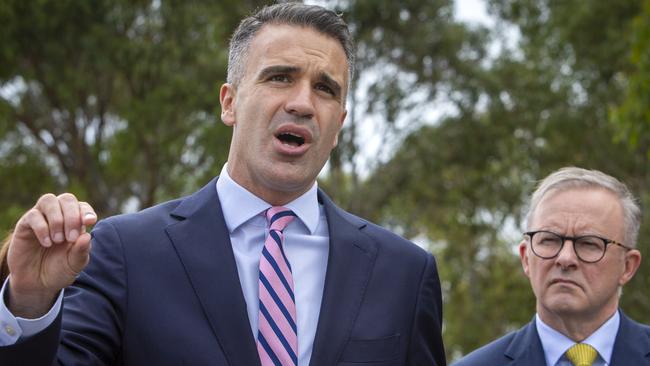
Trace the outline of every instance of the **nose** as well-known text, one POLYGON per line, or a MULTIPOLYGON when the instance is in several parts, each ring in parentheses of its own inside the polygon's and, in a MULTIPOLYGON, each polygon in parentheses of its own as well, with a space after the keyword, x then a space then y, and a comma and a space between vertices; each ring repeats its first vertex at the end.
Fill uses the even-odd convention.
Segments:
POLYGON ((304 81, 296 82, 293 87, 288 99, 285 104, 285 111, 288 113, 298 117, 310 119, 315 115, 315 111, 313 99, 314 96, 310 81, 305 80, 304 81))
POLYGON ((571 266, 576 266, 579 260, 575 251, 573 245, 574 244, 572 240, 566 239, 561 249, 556 258, 556 263, 563 267, 563 268, 567 268, 571 266))

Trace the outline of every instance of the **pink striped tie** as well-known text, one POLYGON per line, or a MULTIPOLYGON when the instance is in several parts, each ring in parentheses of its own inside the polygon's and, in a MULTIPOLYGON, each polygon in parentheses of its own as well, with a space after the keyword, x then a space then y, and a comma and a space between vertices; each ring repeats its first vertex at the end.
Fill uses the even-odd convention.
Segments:
POLYGON ((291 210, 283 207, 272 207, 265 212, 269 223, 269 234, 266 239, 260 260, 259 277, 259 301, 258 334, 257 347, 262 366, 272 365, 277 366, 297 365, 298 342, 297 335, 295 299, 291 267, 284 253, 282 245, 284 228, 294 219, 295 215, 291 210))

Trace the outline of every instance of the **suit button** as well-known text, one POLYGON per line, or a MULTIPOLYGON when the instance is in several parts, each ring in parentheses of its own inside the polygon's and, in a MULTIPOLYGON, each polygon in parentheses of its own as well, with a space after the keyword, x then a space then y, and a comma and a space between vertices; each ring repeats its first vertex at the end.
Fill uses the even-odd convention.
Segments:
POLYGON ((16 333, 15 329, 10 325, 6 324, 4 327, 5 332, 10 336, 14 336, 16 333))

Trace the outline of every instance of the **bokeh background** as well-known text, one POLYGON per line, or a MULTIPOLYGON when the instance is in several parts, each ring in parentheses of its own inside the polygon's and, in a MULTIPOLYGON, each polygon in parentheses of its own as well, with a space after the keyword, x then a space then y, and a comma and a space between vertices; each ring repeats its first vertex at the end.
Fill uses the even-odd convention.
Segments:
MULTIPOLYGON (((534 300, 514 249, 520 240, 526 199, 537 181, 558 168, 571 165, 602 170, 626 182, 648 212, 650 208, 650 0, 347 0, 316 2, 338 10, 354 30, 358 48, 357 69, 347 102, 349 113, 340 142, 318 182, 341 206, 390 228, 422 245, 437 256, 444 296, 444 338, 450 360, 528 322, 534 313, 534 300), (458 13, 480 4, 486 21, 465 21, 458 13)), ((0 6, 0 230, 6 233, 42 193, 70 191, 92 203, 102 217, 138 209, 194 191, 218 173, 225 160, 231 133, 219 120, 218 89, 225 80, 228 38, 241 18, 268 1, 238 0, 203 1, 127 0, 2 0, 0 6)), ((650 262, 646 261, 624 292, 621 308, 635 319, 650 324, 650 262)), ((647 256, 650 245, 650 220, 644 220, 638 246, 647 256)))

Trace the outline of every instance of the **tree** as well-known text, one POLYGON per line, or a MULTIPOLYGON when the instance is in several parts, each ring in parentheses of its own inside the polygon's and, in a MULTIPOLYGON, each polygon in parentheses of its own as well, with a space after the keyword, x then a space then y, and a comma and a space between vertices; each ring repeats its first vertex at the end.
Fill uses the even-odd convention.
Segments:
POLYGON ((339 140, 339 148, 335 150, 330 161, 329 175, 323 179, 324 186, 348 208, 363 214, 372 214, 374 207, 367 205, 365 198, 355 193, 360 189, 363 179, 362 172, 373 170, 380 159, 371 160, 369 166, 360 166, 357 160, 363 144, 367 143, 369 134, 379 139, 386 150, 393 150, 409 131, 415 130, 425 122, 418 113, 413 113, 419 102, 409 97, 417 91, 420 101, 433 100, 452 89, 454 84, 463 81, 470 82, 471 76, 485 53, 483 44, 486 40, 486 33, 481 29, 473 31, 453 19, 453 0, 413 0, 397 2, 364 0, 338 1, 329 1, 328 5, 336 7, 350 25, 357 45, 356 73, 351 83, 348 117, 339 140), (364 119, 375 118, 377 129, 370 132, 364 130, 364 119), (399 121, 408 121, 408 129, 404 129, 399 121))
MULTIPOLYGON (((499 27, 486 37, 486 29, 468 29, 448 18, 451 3, 410 1, 406 3, 379 4, 352 0, 348 7, 355 31, 360 37, 360 58, 370 54, 368 66, 380 65, 381 77, 369 90, 371 109, 390 125, 410 110, 424 110, 438 91, 446 91, 457 112, 426 125, 424 115, 413 113, 409 133, 396 144, 396 153, 379 165, 348 194, 356 212, 388 225, 428 246, 438 259, 445 300, 445 341, 451 360, 529 321, 534 311, 534 299, 514 249, 521 239, 525 201, 538 179, 563 166, 575 165, 602 170, 625 181, 639 197, 645 197, 650 186, 648 156, 630 151, 626 144, 613 138, 620 129, 609 121, 609 111, 621 103, 626 84, 620 82, 634 69, 629 59, 631 26, 640 9, 640 1, 597 2, 568 1, 497 0, 488 2, 499 27), (513 27, 521 34, 516 49, 507 49, 495 58, 486 58, 483 42, 498 38, 502 28, 513 27), (427 91, 428 98, 414 101, 412 91, 427 91), (431 47, 431 39, 454 47, 431 47), (467 324, 481 324, 470 333, 463 331, 467 324)), ((622 300, 624 309, 637 319, 647 322, 648 306, 643 289, 649 273, 645 264, 622 300)), ((647 229, 639 241, 648 242, 647 229)))
MULTIPOLYGON (((517 25, 522 35, 521 48, 524 54, 519 64, 537 67, 540 78, 548 87, 542 89, 547 96, 558 95, 564 90, 565 95, 543 109, 534 108, 540 103, 533 100, 524 105, 516 100, 513 105, 527 106, 516 113, 519 118, 527 111, 536 111, 528 122, 537 128, 532 135, 540 145, 531 152, 530 159, 539 166, 533 176, 541 177, 563 165, 577 165, 601 170, 620 178, 647 207, 650 182, 650 158, 643 148, 631 149, 619 138, 626 130, 612 121, 611 110, 624 103, 628 79, 634 72, 634 50, 643 37, 641 26, 643 0, 630 0, 614 2, 583 1, 491 1, 493 11, 503 19, 517 25)), ((626 287, 626 295, 621 298, 622 308, 635 319, 648 323, 649 304, 644 293, 649 280, 650 266, 643 262, 638 274, 626 287)), ((639 248, 643 253, 648 246, 650 230, 645 224, 639 238, 639 248)), ((535 94, 540 88, 530 88, 535 94)))
POLYGON ((650 102, 648 98, 650 94, 650 1, 645 0, 642 13, 633 20, 631 42, 632 42, 630 60, 633 68, 622 82, 626 85, 627 92, 623 103, 612 111, 611 121, 620 129, 619 137, 628 141, 631 148, 646 152, 650 159, 650 102))
MULTIPOLYGON (((464 25, 454 20, 452 0, 414 0, 402 1, 340 0, 331 2, 350 24, 358 44, 358 72, 352 81, 348 120, 321 184, 340 204, 365 217, 388 226, 428 248, 437 256, 444 297, 445 343, 451 360, 529 321, 534 311, 534 299, 514 249, 520 240, 526 199, 538 179, 565 165, 600 169, 621 179, 650 207, 650 170, 648 110, 649 0, 593 1, 519 0, 489 0, 489 7, 498 24, 496 30, 464 25), (372 132, 379 135, 386 154, 367 167, 358 166, 358 154, 372 132), (519 31, 517 47, 490 57, 489 42, 500 40, 509 26, 519 31), (439 99, 445 100, 451 111, 434 119, 424 114, 439 99), (378 131, 364 131, 362 118, 378 120, 378 131)), ((90 3, 42 0, 28 2, 9 0, 0 4, 0 158, 0 180, 9 182, 1 193, 0 227, 9 227, 42 191, 71 189, 106 215, 120 211, 134 201, 139 208, 191 190, 215 174, 225 159, 230 135, 216 117, 217 87, 225 77, 227 37, 240 18, 262 2, 97 1, 90 3)), ((650 323, 650 302, 645 294, 650 280, 650 266, 644 263, 622 298, 623 310, 640 321, 650 323)), ((650 247, 650 225, 645 224, 639 240, 642 253, 650 247)))
POLYGON ((0 130, 1 150, 0 177, 12 183, 2 194, 3 207, 16 208, 3 213, 2 227, 12 227, 17 214, 32 204, 38 195, 46 191, 71 191, 92 203, 101 215, 114 214, 126 208, 145 207, 169 197, 191 191, 216 173, 225 160, 230 133, 218 120, 218 87, 225 78, 228 35, 241 17, 262 2, 250 1, 239 2, 107 1, 84 2, 43 0, 26 2, 9 0, 0 4, 0 21, 3 25, 0 50, 0 81, 3 93, 0 99, 0 130))
MULTIPOLYGON (((650 102, 648 98, 650 91, 650 1, 644 0, 642 12, 635 17, 632 24, 632 31, 628 34, 631 44, 630 61, 632 69, 621 78, 621 82, 625 89, 625 96, 621 104, 611 109, 610 120, 617 131, 616 138, 628 143, 629 150, 627 155, 636 156, 646 164, 644 169, 633 172, 637 182, 637 190, 646 218, 642 226, 639 241, 639 247, 644 255, 650 248, 650 223, 647 219, 650 205, 650 171, 647 166, 650 161, 650 102)), ((626 290, 623 299, 631 314, 639 319, 644 317, 647 321, 647 311, 650 307, 650 299, 644 294, 650 283, 650 272, 647 260, 626 290)))

